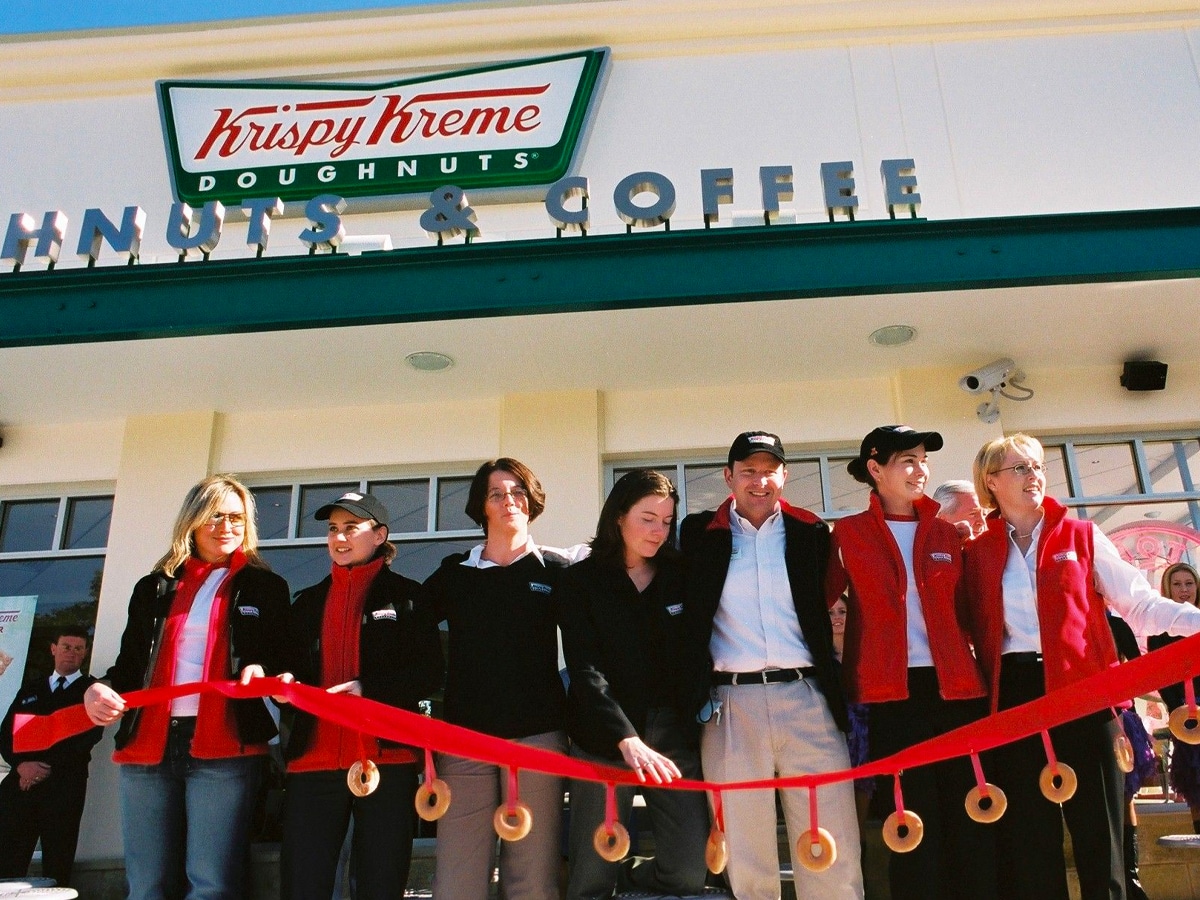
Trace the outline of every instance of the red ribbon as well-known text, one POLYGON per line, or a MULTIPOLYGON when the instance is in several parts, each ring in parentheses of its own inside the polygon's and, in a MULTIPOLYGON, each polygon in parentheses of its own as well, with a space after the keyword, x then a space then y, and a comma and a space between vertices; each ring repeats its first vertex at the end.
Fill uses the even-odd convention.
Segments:
MULTIPOLYGON (((1119 704, 1168 684, 1184 682, 1186 689, 1200 667, 1200 637, 1200 633, 1131 661, 1096 674, 1023 705, 990 716, 887 757, 853 769, 761 780, 726 783, 679 779, 667 787, 711 791, 814 787, 864 777, 887 774, 964 755, 973 755, 1039 733, 1047 729, 1119 704)), ((232 699, 250 699, 273 695, 283 696, 301 710, 343 726, 389 740, 507 767, 573 778, 618 784, 639 784, 636 774, 628 769, 594 763, 480 733, 350 694, 331 694, 319 688, 262 677, 245 686, 232 682, 205 682, 149 689, 123 695, 128 708, 164 703, 186 694, 218 692, 232 699)), ((34 752, 93 727, 80 704, 45 716, 16 715, 14 723, 14 749, 19 753, 34 752)))

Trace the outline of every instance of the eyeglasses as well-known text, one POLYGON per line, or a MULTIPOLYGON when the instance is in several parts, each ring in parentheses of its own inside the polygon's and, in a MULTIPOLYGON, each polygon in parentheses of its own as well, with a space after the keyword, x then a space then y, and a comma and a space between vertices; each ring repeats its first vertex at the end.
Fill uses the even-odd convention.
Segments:
POLYGON ((501 502, 510 496, 516 502, 527 501, 529 496, 528 492, 523 488, 518 487, 507 491, 491 490, 485 496, 487 502, 494 503, 501 502))
POLYGON ((1046 472, 1046 467, 1043 463, 1023 463, 1008 467, 993 470, 993 474, 997 474, 1007 471, 1011 471, 1020 478, 1026 477, 1032 473, 1043 474, 1046 472))
POLYGON ((245 514, 239 513, 222 513, 218 512, 211 515, 205 523, 206 527, 216 530, 221 528, 223 524, 227 523, 232 530, 236 531, 244 529, 247 520, 245 514))

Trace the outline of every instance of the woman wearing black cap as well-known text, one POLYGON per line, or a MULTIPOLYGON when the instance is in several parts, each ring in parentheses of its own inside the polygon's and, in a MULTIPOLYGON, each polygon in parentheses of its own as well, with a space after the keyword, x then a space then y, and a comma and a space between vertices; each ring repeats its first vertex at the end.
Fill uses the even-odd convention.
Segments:
MULTIPOLYGON (((846 467, 853 478, 872 487, 868 510, 835 523, 827 583, 827 599, 831 606, 848 590, 843 662, 849 701, 869 705, 870 755, 877 760, 984 716, 986 688, 958 607, 957 590, 962 571, 961 540, 954 526, 936 517, 940 506, 923 494, 929 474, 926 452, 942 448, 941 434, 894 425, 874 429, 862 442, 859 456, 846 467)), ((967 816, 963 801, 973 785, 972 765, 965 757, 905 771, 901 779, 905 808, 921 818, 925 836, 913 850, 891 854, 889 876, 892 898, 996 897, 996 878, 992 834, 967 816)), ((886 795, 891 795, 891 778, 886 778, 886 795)))
MULTIPOLYGON (((287 639, 288 665, 297 680, 335 692, 362 696, 410 711, 440 685, 443 663, 437 628, 415 616, 414 605, 422 586, 388 569, 396 551, 388 539, 388 511, 374 495, 351 492, 317 510, 316 520, 328 520, 328 548, 333 562, 331 576, 297 594, 291 609, 287 639)), ((410 864, 417 772, 410 751, 295 710, 285 754, 288 764, 281 858, 283 900, 326 900, 333 895, 336 869, 350 818, 354 816, 353 860, 358 900, 392 900, 404 894, 410 864), (377 788, 358 797, 347 786, 347 771, 365 758, 378 769, 377 788)))

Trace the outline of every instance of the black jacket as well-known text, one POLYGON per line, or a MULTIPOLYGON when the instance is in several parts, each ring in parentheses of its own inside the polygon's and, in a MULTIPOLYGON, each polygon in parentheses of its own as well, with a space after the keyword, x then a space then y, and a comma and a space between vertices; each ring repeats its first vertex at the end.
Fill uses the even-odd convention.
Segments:
MULTIPOLYGON (((247 565, 233 576, 228 608, 231 670, 223 676, 232 679, 247 665, 258 664, 269 674, 279 673, 281 641, 289 599, 288 585, 281 577, 267 570, 247 565)), ((117 659, 104 677, 119 694, 148 687, 178 580, 156 571, 138 580, 130 600, 127 621, 117 659)), ((245 744, 267 742, 277 733, 274 723, 261 699, 232 701, 240 740, 245 744)), ((133 709, 123 717, 115 739, 116 748, 122 749, 135 733, 141 709, 133 709)))
POLYGON ((69 772, 86 775, 91 749, 102 738, 103 728, 96 727, 61 741, 44 750, 22 754, 15 753, 13 746, 13 728, 15 714, 47 715, 64 708, 82 703, 84 691, 97 679, 87 675, 82 675, 61 691, 53 692, 46 676, 39 676, 35 681, 28 683, 19 691, 0 726, 0 755, 14 770, 21 762, 40 761, 49 765, 57 773, 69 772))
MULTIPOLYGON (((824 595, 824 581, 830 546, 830 530, 822 520, 803 510, 784 505, 783 518, 786 538, 785 561, 798 622, 813 659, 819 685, 825 696, 834 720, 843 731, 850 730, 845 698, 834 657, 831 626, 824 595)), ((688 563, 685 615, 687 667, 690 680, 692 712, 698 711, 707 699, 711 684, 712 660, 709 651, 713 620, 718 609, 732 552, 732 534, 729 523, 729 501, 717 510, 688 515, 681 525, 681 545, 688 563)))
MULTIPOLYGON (((440 686, 444 669, 440 639, 435 623, 415 613, 424 588, 418 583, 385 567, 381 567, 368 589, 359 634, 360 680, 364 697, 411 711, 418 711, 418 704, 440 686)), ((323 581, 297 593, 289 614, 284 649, 284 667, 303 683, 321 686, 321 637, 325 606, 333 576, 327 576, 323 581)), ((312 715, 285 706, 290 728, 284 756, 292 760, 309 748, 316 720, 312 715)))
MULTIPOLYGON (((644 734, 648 709, 652 706, 671 706, 679 711, 684 722, 695 723, 682 667, 684 646, 683 616, 684 578, 682 560, 660 559, 654 581, 641 596, 623 569, 591 556, 567 569, 559 582, 559 604, 563 649, 570 678, 566 718, 569 737, 588 753, 616 760, 622 757, 616 745, 625 738, 644 734)), ((698 738, 698 730, 692 727, 690 738, 698 738)))

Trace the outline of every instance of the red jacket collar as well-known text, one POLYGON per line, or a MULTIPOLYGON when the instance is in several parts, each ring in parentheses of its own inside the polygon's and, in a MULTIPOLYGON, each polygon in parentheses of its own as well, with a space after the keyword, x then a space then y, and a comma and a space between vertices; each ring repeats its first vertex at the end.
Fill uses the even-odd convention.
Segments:
MULTIPOLYGON (((727 531, 731 530, 730 520, 733 498, 731 494, 718 508, 706 529, 710 531, 722 530, 727 531)), ((786 500, 780 499, 780 506, 781 512, 788 517, 805 524, 815 524, 821 521, 819 517, 804 509, 792 506, 786 500)))
MULTIPOLYGON (((934 518, 940 509, 940 505, 925 495, 923 495, 914 501, 914 510, 918 521, 922 523, 934 518)), ((869 511, 882 526, 886 522, 882 505, 881 499, 876 491, 872 490, 869 496, 869 511)))
MULTIPOLYGON (((1042 529, 1041 533, 1043 537, 1056 527, 1066 518, 1069 511, 1063 504, 1051 497, 1045 496, 1042 504, 1043 514, 1042 529)), ((1008 524, 998 509, 994 509, 987 517, 988 528, 986 533, 990 533, 994 530, 1001 536, 1006 537, 1006 531, 1008 524)))

